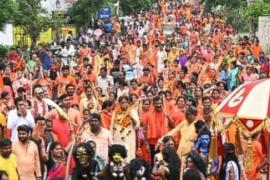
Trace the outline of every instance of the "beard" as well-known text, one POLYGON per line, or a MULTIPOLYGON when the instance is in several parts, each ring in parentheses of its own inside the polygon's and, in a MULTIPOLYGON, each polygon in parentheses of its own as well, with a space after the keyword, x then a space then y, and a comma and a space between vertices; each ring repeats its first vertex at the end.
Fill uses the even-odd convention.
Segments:
POLYGON ((92 125, 91 128, 91 132, 96 133, 99 131, 99 126, 95 125, 92 125))
POLYGON ((2 153, 2 157, 7 158, 9 157, 12 152, 10 151, 8 152, 4 152, 2 153))
POLYGON ((155 106, 155 110, 158 112, 162 111, 162 106, 155 106))
POLYGON ((18 138, 20 142, 24 143, 29 139, 26 137, 20 137, 18 138))

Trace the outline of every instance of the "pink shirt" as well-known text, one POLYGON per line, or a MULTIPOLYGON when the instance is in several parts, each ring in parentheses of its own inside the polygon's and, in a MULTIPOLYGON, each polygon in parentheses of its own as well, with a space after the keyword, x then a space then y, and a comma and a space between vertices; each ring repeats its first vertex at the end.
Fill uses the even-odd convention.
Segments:
POLYGON ((25 78, 19 78, 21 79, 17 79, 13 81, 12 87, 14 92, 17 93, 17 89, 20 87, 25 87, 28 83, 29 85, 29 81, 25 78))
POLYGON ((259 78, 257 74, 252 74, 248 75, 246 74, 244 75, 243 76, 244 81, 245 83, 248 82, 254 81, 259 79, 257 78, 259 78))
POLYGON ((9 95, 11 99, 12 102, 13 100, 14 94, 11 87, 9 86, 4 85, 2 90, 1 93, 4 92, 8 92, 9 95))
POLYGON ((83 132, 81 138, 81 142, 86 142, 91 140, 95 142, 96 144, 96 155, 100 156, 104 161, 106 165, 107 162, 108 164, 108 155, 109 147, 112 143, 112 136, 110 131, 106 129, 101 127, 101 132, 97 135, 94 134, 89 130, 83 132))
POLYGON ((36 177, 41 177, 40 163, 38 150, 37 146, 33 141, 29 141, 27 144, 23 144, 19 141, 16 141, 12 146, 12 150, 16 157, 17 163, 18 172, 20 180, 36 180, 36 177))

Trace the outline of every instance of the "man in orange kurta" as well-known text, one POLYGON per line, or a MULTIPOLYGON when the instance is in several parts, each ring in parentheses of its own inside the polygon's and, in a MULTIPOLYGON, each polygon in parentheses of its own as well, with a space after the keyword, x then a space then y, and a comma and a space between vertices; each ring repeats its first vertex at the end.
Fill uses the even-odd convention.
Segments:
POLYGON ((33 83, 33 85, 41 85, 44 91, 47 92, 49 98, 52 98, 53 83, 54 82, 50 79, 48 70, 43 69, 42 73, 39 77, 39 78, 34 80, 33 83))
POLYGON ((146 68, 143 68, 143 75, 139 77, 138 82, 138 84, 142 85, 143 84, 150 86, 154 86, 155 85, 155 81, 154 78, 150 73, 150 69, 148 67, 144 67, 146 68))
POLYGON ((144 66, 148 65, 149 61, 148 57, 149 53, 149 52, 148 48, 146 44, 144 44, 143 47, 142 51, 140 53, 140 64, 144 66))
POLYGON ((70 75, 69 72, 69 66, 63 66, 62 69, 62 76, 57 77, 56 81, 55 79, 55 84, 57 87, 57 94, 60 95, 65 93, 66 91, 66 85, 71 84, 75 86, 76 86, 77 83, 76 82, 75 78, 70 75))
POLYGON ((81 80, 83 81, 86 80, 90 80, 92 84, 96 84, 97 80, 97 77, 93 70, 93 69, 92 65, 88 64, 87 66, 86 64, 86 70, 87 71, 83 72, 83 76, 81 80))
POLYGON ((81 65, 83 61, 83 58, 88 57, 90 57, 91 52, 91 48, 89 48, 87 42, 84 42, 83 41, 82 46, 79 51, 79 55, 80 63, 81 65))
POLYGON ((106 129, 110 130, 111 126, 111 122, 112 116, 113 105, 112 101, 106 100, 108 101, 104 101, 102 109, 103 108, 104 108, 101 113, 101 121, 102 127, 106 128, 106 129))
POLYGON ((262 145, 258 140, 257 138, 254 138, 252 144, 253 162, 252 160, 253 164, 252 169, 248 170, 245 168, 246 169, 245 173, 248 180, 252 179, 255 180, 260 180, 261 178, 261 176, 260 171, 262 167, 266 164, 265 161, 265 156, 262 151, 262 145))
POLYGON ((150 147, 151 159, 152 163, 154 159, 155 150, 155 146, 160 138, 166 134, 169 130, 169 126, 170 122, 169 118, 167 118, 167 114, 166 113, 163 109, 163 102, 161 98, 161 97, 158 96, 153 99, 154 107, 155 107, 153 111, 149 113, 143 118, 144 120, 144 126, 146 127, 147 135, 147 139, 150 147))
POLYGON ((63 107, 63 111, 66 113, 69 118, 68 120, 63 117, 62 118, 63 114, 59 114, 59 112, 55 110, 53 110, 49 112, 45 115, 45 118, 53 121, 53 123, 52 132, 56 134, 59 141, 63 147, 66 147, 69 143, 71 139, 72 133, 76 133, 78 129, 82 123, 80 112, 75 109, 71 108, 70 107, 70 97, 66 94, 62 94, 59 98, 61 102, 61 106, 63 107))
POLYGON ((142 88, 138 86, 137 80, 135 79, 133 80, 131 80, 130 83, 129 94, 135 94, 139 97, 140 96, 142 92, 142 88))
POLYGON ((34 142, 29 140, 29 136, 30 130, 26 125, 23 125, 18 127, 18 137, 19 141, 16 141, 12 146, 12 150, 16 157, 18 170, 18 173, 20 180, 42 180, 39 155, 37 146, 34 142))
POLYGON ((253 55, 257 58, 259 58, 261 52, 263 52, 263 50, 259 43, 259 40, 255 40, 257 41, 253 44, 252 43, 251 50, 253 55))
POLYGON ((76 87, 74 85, 70 84, 69 83, 66 87, 66 94, 71 98, 70 101, 71 106, 74 105, 78 105, 80 101, 80 96, 74 91, 76 91, 76 87))

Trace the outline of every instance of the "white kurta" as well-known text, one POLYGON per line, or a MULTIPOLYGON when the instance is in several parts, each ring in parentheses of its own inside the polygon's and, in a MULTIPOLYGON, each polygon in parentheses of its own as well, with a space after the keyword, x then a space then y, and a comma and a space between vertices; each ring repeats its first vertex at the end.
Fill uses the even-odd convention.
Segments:
POLYGON ((19 117, 17 113, 17 109, 15 109, 10 111, 9 110, 7 121, 7 128, 10 129, 11 129, 11 141, 14 142, 18 140, 18 135, 17 128, 22 125, 27 125, 29 127, 33 128, 35 127, 35 123, 34 118, 32 114, 28 109, 26 117, 19 117))
MULTIPOLYGON (((128 162, 136 157, 136 131, 135 131, 139 126, 139 117, 137 111, 133 109, 131 109, 129 113, 129 116, 132 118, 135 123, 131 123, 128 127, 124 128, 118 124, 114 122, 114 118, 113 121, 111 131, 113 135, 113 143, 116 144, 120 144, 126 147, 128 152, 127 160, 128 162)), ((113 116, 113 118, 115 117, 118 119, 122 117, 120 116, 124 116, 125 113, 118 115, 113 116)))
POLYGON ((226 170, 226 175, 225 179, 228 180, 230 179, 230 170, 234 170, 233 171, 235 175, 235 180, 240 180, 239 174, 239 170, 238 167, 234 161, 230 161, 227 163, 226 170))

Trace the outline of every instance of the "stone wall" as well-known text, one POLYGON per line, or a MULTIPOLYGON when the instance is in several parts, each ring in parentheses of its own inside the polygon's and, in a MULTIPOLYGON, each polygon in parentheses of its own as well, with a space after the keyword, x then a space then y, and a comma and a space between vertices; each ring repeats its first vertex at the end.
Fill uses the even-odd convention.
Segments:
POLYGON ((259 41, 260 39, 260 44, 261 44, 264 51, 269 51, 270 49, 270 16, 261 16, 263 17, 259 17, 258 33, 259 41))

